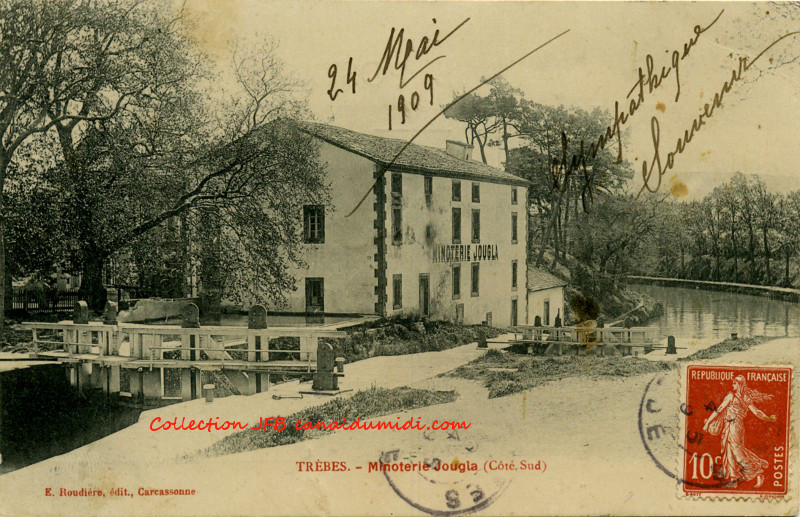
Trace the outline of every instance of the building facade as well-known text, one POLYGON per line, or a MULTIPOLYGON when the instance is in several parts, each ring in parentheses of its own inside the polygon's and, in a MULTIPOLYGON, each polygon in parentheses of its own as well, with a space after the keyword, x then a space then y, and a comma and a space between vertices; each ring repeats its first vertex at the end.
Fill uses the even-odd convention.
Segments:
POLYGON ((326 165, 333 206, 304 206, 303 214, 307 269, 292 271, 298 282, 296 291, 288 295, 291 313, 410 315, 475 324, 485 322, 499 326, 525 323, 527 302, 527 181, 471 159, 471 147, 449 140, 444 150, 363 134, 323 124, 303 123, 301 127, 320 142, 320 160, 326 165))
POLYGON ((528 324, 534 324, 539 316, 542 326, 556 326, 557 319, 563 325, 565 316, 564 311, 564 287, 567 283, 546 271, 530 266, 527 275, 527 292, 528 296, 527 309, 528 324))

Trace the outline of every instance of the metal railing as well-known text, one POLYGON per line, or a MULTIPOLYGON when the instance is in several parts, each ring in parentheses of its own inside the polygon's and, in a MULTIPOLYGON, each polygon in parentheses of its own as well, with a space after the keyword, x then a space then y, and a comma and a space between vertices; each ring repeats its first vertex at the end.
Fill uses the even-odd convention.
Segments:
POLYGON ((42 289, 29 290, 22 288, 13 289, 12 298, 11 309, 17 311, 22 311, 28 313, 43 313, 66 312, 72 311, 79 298, 79 289, 63 290, 50 289, 40 290, 42 289))

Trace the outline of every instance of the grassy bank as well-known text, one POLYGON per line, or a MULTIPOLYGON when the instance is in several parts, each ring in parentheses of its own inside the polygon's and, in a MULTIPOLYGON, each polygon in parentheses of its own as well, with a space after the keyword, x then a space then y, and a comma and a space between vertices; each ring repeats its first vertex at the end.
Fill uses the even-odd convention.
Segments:
POLYGON ((377 388, 356 392, 352 397, 345 399, 338 398, 319 406, 299 411, 286 417, 286 429, 281 431, 271 429, 267 431, 247 429, 231 435, 216 443, 204 451, 204 455, 215 456, 285 445, 322 436, 333 431, 320 429, 314 430, 297 430, 294 423, 299 420, 305 423, 310 421, 315 424, 320 421, 330 424, 334 421, 352 423, 358 418, 362 420, 412 409, 452 402, 458 397, 454 391, 434 391, 401 387, 392 389, 377 388))
POLYGON ((774 338, 763 336, 756 336, 756 337, 732 339, 727 339, 708 348, 701 350, 690 355, 679 359, 679 361, 686 361, 712 359, 733 352, 745 351, 754 346, 759 345, 774 338))
MULTIPOLYGON (((505 396, 547 383, 573 377, 628 377, 642 374, 662 372, 677 367, 677 362, 656 361, 632 357, 600 357, 570 355, 564 356, 528 356, 520 346, 516 353, 510 351, 490 350, 484 355, 446 374, 447 375, 482 382, 485 387, 489 389, 489 398, 505 396)), ((678 361, 692 361, 713 359, 734 352, 742 352, 775 338, 758 336, 750 338, 728 339, 680 359, 678 361)))
POLYGON ((486 326, 472 326, 443 321, 423 321, 406 317, 384 319, 345 329, 348 334, 347 338, 330 340, 337 354, 344 357, 349 363, 377 356, 387 356, 411 354, 424 352, 445 350, 477 341, 481 337, 492 338, 502 334, 504 330, 486 326))
POLYGON ((626 377, 648 373, 656 373, 668 370, 674 367, 675 363, 627 357, 556 356, 548 357, 523 355, 495 350, 491 350, 484 355, 450 372, 446 375, 479 381, 489 390, 489 398, 502 397, 550 382, 572 377, 626 377))

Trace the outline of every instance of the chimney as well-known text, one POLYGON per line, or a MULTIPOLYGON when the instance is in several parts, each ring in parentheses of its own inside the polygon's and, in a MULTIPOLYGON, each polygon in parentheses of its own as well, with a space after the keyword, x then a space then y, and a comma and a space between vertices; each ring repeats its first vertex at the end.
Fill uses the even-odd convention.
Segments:
POLYGON ((472 152, 473 146, 459 142, 450 140, 446 140, 446 147, 445 152, 449 155, 455 158, 466 161, 470 160, 472 152))

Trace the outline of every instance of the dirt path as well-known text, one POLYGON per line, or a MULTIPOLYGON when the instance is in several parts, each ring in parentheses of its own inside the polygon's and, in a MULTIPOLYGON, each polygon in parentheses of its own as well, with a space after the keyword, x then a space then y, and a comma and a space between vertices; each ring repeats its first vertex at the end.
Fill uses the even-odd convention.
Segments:
MULTIPOLYGON (((707 501, 678 499, 675 481, 659 470, 645 451, 638 429, 639 404, 650 376, 598 380, 573 378, 540 386, 512 396, 486 401, 486 391, 478 384, 459 379, 431 377, 444 366, 432 357, 407 364, 407 372, 381 371, 382 385, 404 384, 441 389, 459 389, 460 399, 452 404, 425 408, 401 416, 401 422, 413 415, 425 421, 455 419, 473 423, 468 431, 460 433, 461 442, 472 444, 472 452, 463 451, 459 461, 487 459, 545 461, 546 471, 516 472, 499 474, 511 483, 484 513, 513 515, 570 513, 577 514, 719 514, 798 513, 797 478, 792 481, 793 498, 788 502, 736 501, 716 502, 712 508, 707 501), (422 369, 410 384, 405 376, 418 368, 422 369)), ((25 499, 42 497, 45 485, 77 489, 88 484, 97 487, 195 488, 198 495, 184 498, 136 497, 136 514, 228 515, 233 514, 421 514, 397 495, 382 473, 368 472, 368 464, 386 450, 413 451, 427 444, 419 431, 340 431, 327 437, 275 448, 186 463, 162 463, 155 466, 128 456, 115 461, 100 459, 90 450, 41 463, 0 478, 0 499, 8 514, 25 515, 25 499), (350 472, 299 472, 297 461, 345 461, 350 472)), ((794 338, 778 340, 707 362, 712 363, 800 364, 800 343, 794 338)), ((131 500, 103 498, 55 498, 51 514, 128 514, 131 500)), ((441 485, 427 484, 408 487, 404 495, 414 501, 446 502, 441 485)), ((674 384, 674 413, 679 405, 677 371, 668 375, 665 382, 674 384)), ((464 474, 460 479, 488 484, 492 481, 475 474, 464 474)), ((795 476, 799 465, 795 428, 792 456, 795 476)), ((447 352, 462 360, 474 352, 456 349, 447 352)), ((795 395, 800 391, 800 377, 795 373, 795 395)), ((798 422, 796 400, 793 421, 798 422)))

